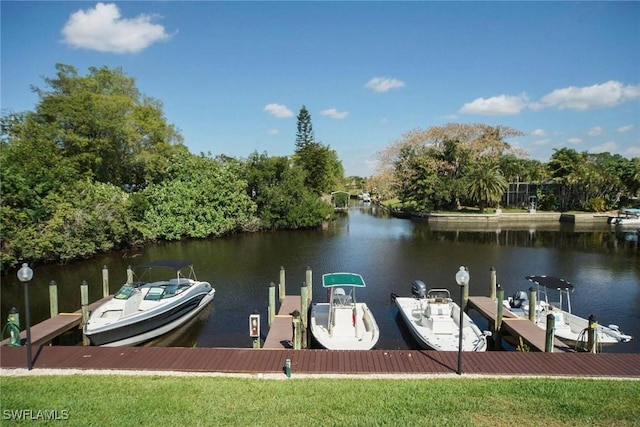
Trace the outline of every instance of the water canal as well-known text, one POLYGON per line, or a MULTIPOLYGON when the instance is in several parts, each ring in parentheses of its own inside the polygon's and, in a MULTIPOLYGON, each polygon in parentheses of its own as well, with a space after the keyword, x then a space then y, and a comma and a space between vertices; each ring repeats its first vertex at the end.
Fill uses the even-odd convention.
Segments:
MULTIPOLYGON (((214 303, 199 318, 154 345, 213 347, 251 347, 251 340, 248 336, 248 315, 255 311, 261 313, 263 334, 267 329, 268 285, 279 282, 280 266, 285 268, 288 294, 299 294, 299 287, 304 282, 307 266, 313 271, 313 298, 317 301, 325 298, 320 283, 321 275, 327 272, 350 271, 362 274, 368 286, 358 294, 358 299, 368 302, 381 329, 379 349, 406 349, 415 346, 397 316, 397 310, 390 300, 390 294, 409 295, 412 280, 421 279, 430 287, 447 287, 457 300, 459 293, 454 276, 460 265, 468 266, 471 278, 469 295, 489 295, 490 267, 496 268, 498 281, 509 295, 518 290, 527 290, 530 285, 524 276, 543 274, 561 276, 575 285, 572 300, 574 312, 583 317, 593 314, 604 324, 616 324, 635 337, 634 342, 606 347, 605 352, 640 352, 640 253, 632 237, 614 232, 607 224, 580 226, 569 224, 529 224, 511 227, 455 225, 444 226, 390 217, 375 206, 356 204, 325 230, 245 234, 216 239, 158 244, 135 251, 112 253, 67 265, 35 266, 30 289, 32 324, 49 316, 48 283, 54 279, 59 285, 60 312, 76 311, 80 306, 80 283, 85 279, 89 284, 90 302, 100 299, 102 291, 102 268, 107 265, 110 275, 110 292, 114 293, 125 280, 127 266, 162 258, 190 259, 193 263, 199 279, 210 281, 216 289, 214 303)), ((24 297, 22 284, 12 275, 2 277, 0 318, 4 327, 8 310, 14 305, 24 314, 24 297)), ((472 312, 472 316, 483 329, 487 325, 472 312)))

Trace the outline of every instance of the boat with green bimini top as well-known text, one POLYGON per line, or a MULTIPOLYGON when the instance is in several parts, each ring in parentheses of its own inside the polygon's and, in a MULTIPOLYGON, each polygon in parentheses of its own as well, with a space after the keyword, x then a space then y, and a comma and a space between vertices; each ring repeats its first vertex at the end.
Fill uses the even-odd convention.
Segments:
POLYGON ((374 317, 366 303, 356 301, 356 289, 366 287, 365 281, 360 274, 342 272, 325 274, 322 278, 323 287, 329 292, 328 302, 312 304, 310 318, 310 329, 318 344, 327 349, 338 350, 368 350, 375 346, 379 338, 379 329, 374 317))

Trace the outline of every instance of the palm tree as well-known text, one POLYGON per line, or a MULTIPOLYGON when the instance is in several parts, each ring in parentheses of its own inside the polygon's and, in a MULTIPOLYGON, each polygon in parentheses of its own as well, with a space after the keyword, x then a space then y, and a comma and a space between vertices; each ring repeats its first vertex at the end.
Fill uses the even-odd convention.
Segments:
POLYGON ((479 204, 480 213, 484 213, 484 209, 487 204, 498 203, 501 199, 504 193, 508 189, 508 184, 497 165, 486 167, 480 165, 476 168, 467 176, 468 182, 468 196, 479 204))

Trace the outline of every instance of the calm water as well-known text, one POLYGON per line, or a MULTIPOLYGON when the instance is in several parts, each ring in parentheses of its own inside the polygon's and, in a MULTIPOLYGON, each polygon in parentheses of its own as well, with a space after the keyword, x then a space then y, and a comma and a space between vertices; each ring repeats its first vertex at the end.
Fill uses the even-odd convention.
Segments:
MULTIPOLYGON (((59 284, 60 312, 76 311, 80 305, 80 284, 84 279, 89 283, 90 301, 98 300, 102 292, 102 266, 107 265, 110 273, 110 292, 115 292, 126 278, 126 266, 162 258, 192 259, 199 279, 211 282, 216 289, 215 301, 198 319, 153 345, 216 347, 251 347, 251 340, 248 336, 248 315, 255 311, 261 313, 263 335, 267 330, 268 285, 279 281, 280 266, 286 269, 287 294, 298 294, 308 266, 313 272, 313 296, 316 301, 325 299, 320 282, 322 273, 340 271, 361 272, 368 286, 360 292, 357 299, 368 302, 380 327, 381 336, 377 349, 406 349, 414 346, 390 301, 390 294, 409 295, 412 280, 421 279, 430 287, 447 287, 456 299, 460 296, 454 277, 460 265, 468 266, 471 278, 469 295, 489 295, 490 267, 496 267, 498 281, 508 295, 532 285, 523 277, 536 274, 556 275, 568 280, 576 286, 572 296, 574 312, 584 318, 593 313, 602 324, 618 324, 624 332, 632 334, 636 339, 630 343, 606 347, 605 352, 640 352, 640 256, 634 234, 615 233, 606 225, 580 227, 564 224, 527 225, 514 228, 483 226, 446 228, 432 224, 388 217, 374 207, 356 205, 326 230, 248 234, 217 239, 160 244, 132 252, 114 253, 64 266, 36 266, 30 289, 32 324, 49 316, 48 285, 52 279, 59 284)), ((10 307, 15 306, 24 314, 23 288, 13 272, 2 278, 2 302, 0 316, 3 327, 10 307)), ((487 323, 472 312, 472 316, 483 329, 487 323)))

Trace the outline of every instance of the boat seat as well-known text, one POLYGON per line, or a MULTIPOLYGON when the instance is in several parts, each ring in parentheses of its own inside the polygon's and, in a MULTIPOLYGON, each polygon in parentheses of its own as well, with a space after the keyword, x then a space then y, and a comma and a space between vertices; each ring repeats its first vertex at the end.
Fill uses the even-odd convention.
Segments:
POLYGON ((346 305, 350 303, 351 303, 351 296, 346 294, 343 288, 335 288, 333 292, 333 300, 335 305, 346 305))

